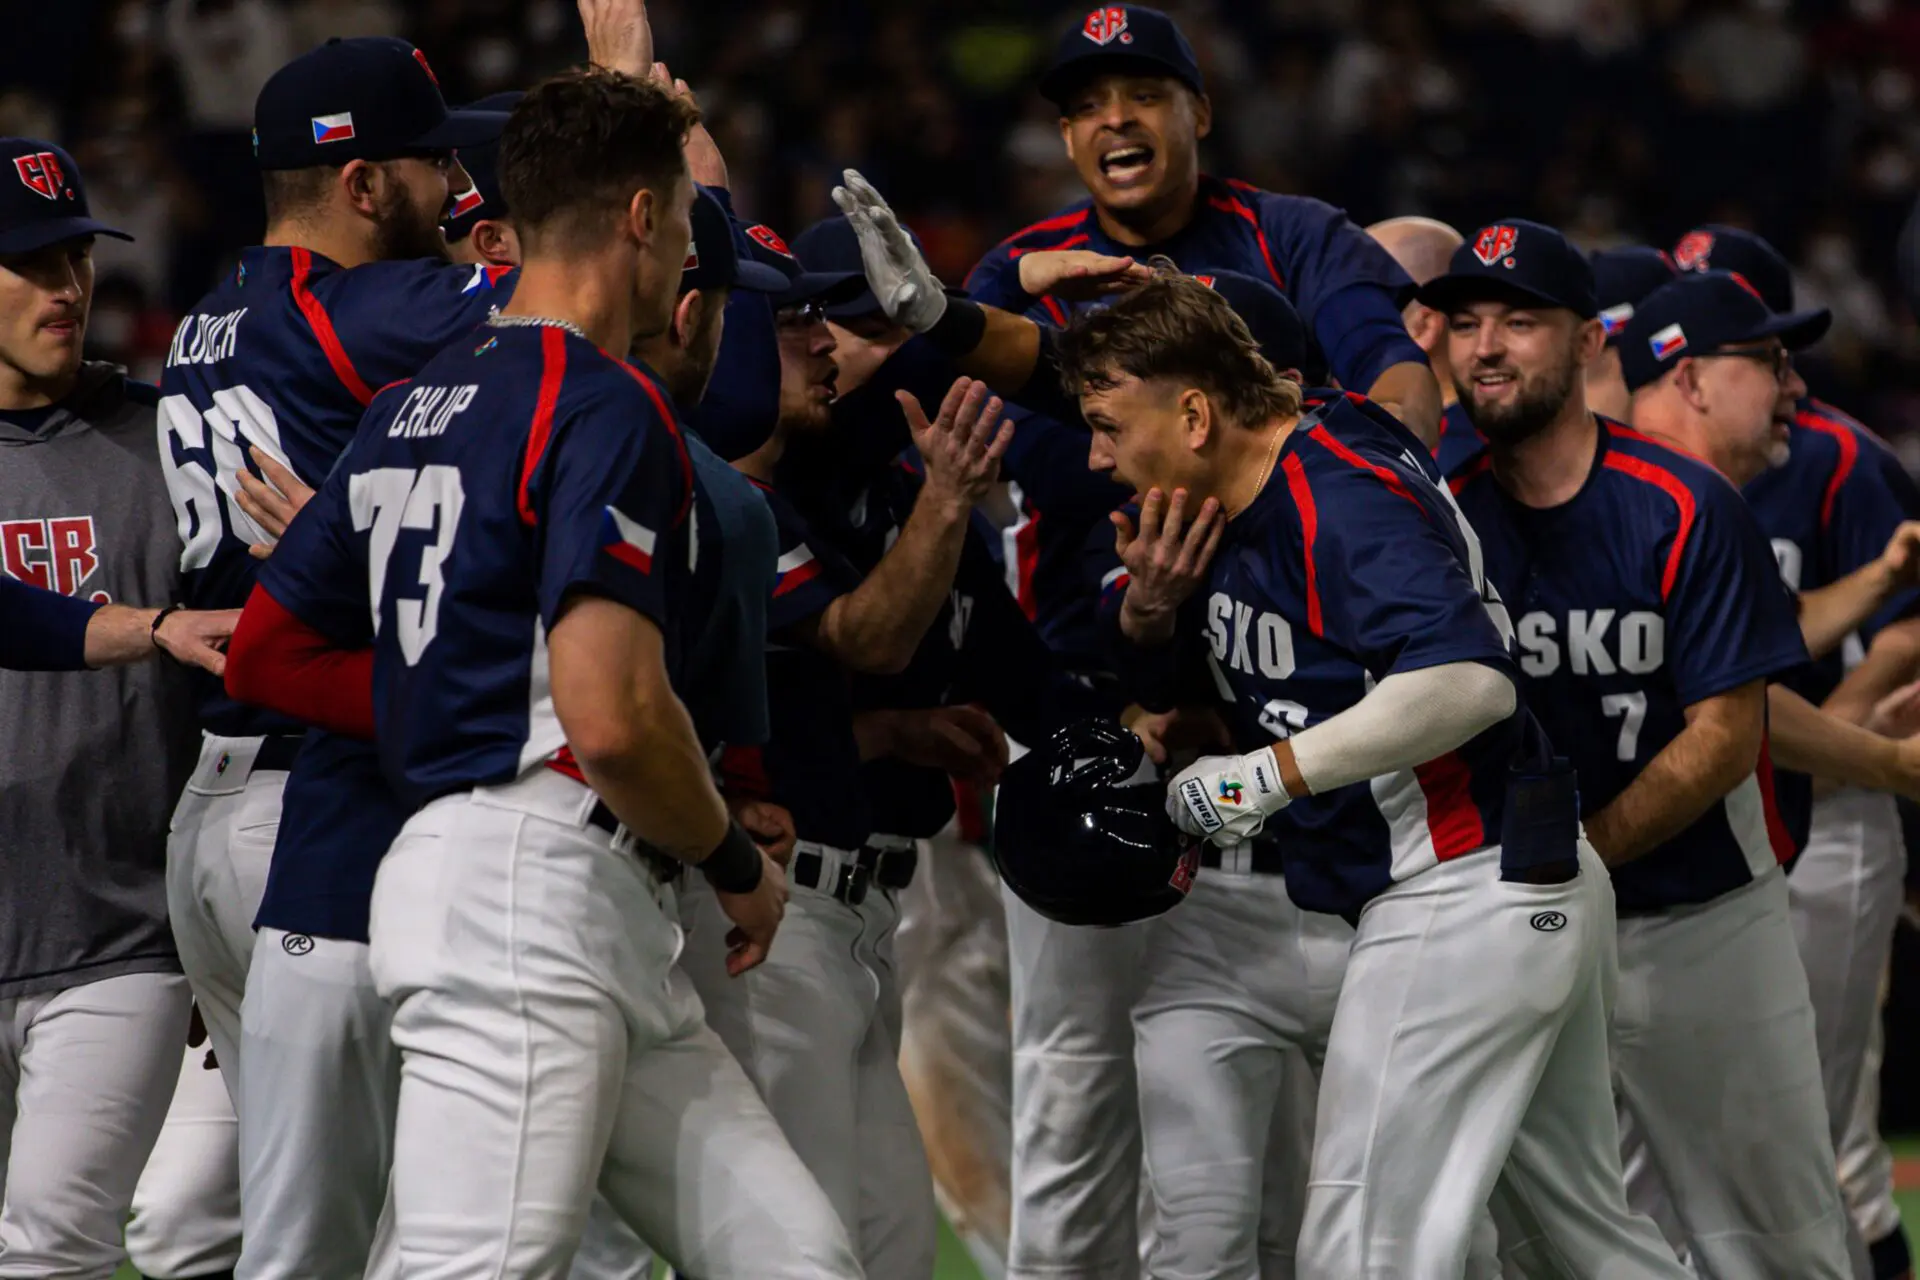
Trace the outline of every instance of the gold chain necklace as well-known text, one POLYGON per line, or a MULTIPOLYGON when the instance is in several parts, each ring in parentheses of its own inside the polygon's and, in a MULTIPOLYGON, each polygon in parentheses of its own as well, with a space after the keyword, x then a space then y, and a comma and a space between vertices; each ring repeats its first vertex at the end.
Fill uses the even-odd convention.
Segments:
POLYGON ((1275 464, 1278 443, 1283 433, 1277 426, 1273 431, 1263 466, 1251 495, 1246 504, 1226 513, 1229 519, 1236 517, 1250 507, 1264 489, 1265 484, 1269 481, 1275 464))

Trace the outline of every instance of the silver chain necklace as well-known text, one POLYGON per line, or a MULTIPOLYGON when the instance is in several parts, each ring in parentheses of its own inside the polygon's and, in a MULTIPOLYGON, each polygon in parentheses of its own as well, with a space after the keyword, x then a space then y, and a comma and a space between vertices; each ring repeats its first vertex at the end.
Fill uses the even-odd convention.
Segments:
POLYGON ((561 329, 587 341, 592 341, 582 328, 571 322, 555 318, 527 315, 504 315, 496 312, 488 318, 488 323, 497 327, 553 327, 561 329))

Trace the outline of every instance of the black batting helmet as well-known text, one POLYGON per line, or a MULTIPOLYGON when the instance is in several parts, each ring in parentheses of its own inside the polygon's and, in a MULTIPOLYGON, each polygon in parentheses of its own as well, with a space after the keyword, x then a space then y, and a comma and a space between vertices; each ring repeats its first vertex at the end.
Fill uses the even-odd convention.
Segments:
POLYGON ((1091 719, 1072 723, 1008 768, 1000 782, 995 811, 993 857, 1002 879, 1020 899, 1046 918, 1069 925, 1114 926, 1165 913, 1187 895, 1199 865, 1199 845, 1180 833, 1165 812, 1165 786, 1146 762, 1141 740, 1117 723, 1091 719))

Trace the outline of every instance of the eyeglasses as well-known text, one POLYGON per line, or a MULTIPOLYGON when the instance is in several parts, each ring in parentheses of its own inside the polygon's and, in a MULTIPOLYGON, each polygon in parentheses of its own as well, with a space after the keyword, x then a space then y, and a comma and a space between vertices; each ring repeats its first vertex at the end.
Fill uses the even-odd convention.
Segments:
POLYGON ((1770 365, 1777 382, 1785 383, 1792 369, 1792 353, 1782 345, 1764 348, 1734 348, 1704 353, 1694 358, 1700 359, 1715 358, 1738 358, 1750 360, 1763 365, 1770 365))
POLYGON ((827 321, 827 315, 824 305, 814 300, 791 307, 783 308, 776 314, 776 322, 780 328, 802 328, 827 321))

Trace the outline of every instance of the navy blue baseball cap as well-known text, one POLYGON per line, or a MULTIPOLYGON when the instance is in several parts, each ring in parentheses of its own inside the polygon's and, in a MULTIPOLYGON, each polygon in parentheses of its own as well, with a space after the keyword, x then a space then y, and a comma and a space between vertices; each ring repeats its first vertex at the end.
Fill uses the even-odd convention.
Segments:
POLYGON ((449 111, 425 55, 405 41, 390 37, 336 38, 284 65, 262 88, 255 104, 254 147, 259 168, 267 171, 341 165, 355 159, 375 161, 446 152, 497 140, 507 120, 506 112, 449 111))
POLYGON ((1641 300, 1676 277, 1674 263, 1665 252, 1650 246, 1630 245, 1595 252, 1590 259, 1599 309, 1598 316, 1605 329, 1608 345, 1616 345, 1641 300))
POLYGON ((1685 358, 1716 354, 1727 347, 1777 337, 1789 349, 1803 348, 1823 337, 1832 319, 1825 310, 1782 314, 1772 311, 1754 286, 1738 273, 1717 270, 1698 273, 1684 273, 1641 300, 1619 343, 1623 376, 1628 388, 1635 391, 1658 380, 1685 358))
MULTIPOLYGON (((450 243, 464 239, 479 221, 506 219, 510 213, 498 183, 499 138, 460 149, 458 160, 473 183, 467 191, 456 194, 442 229, 450 243)), ((509 114, 524 95, 522 91, 514 90, 494 94, 468 105, 464 111, 509 114)))
POLYGON ((1784 314, 1794 312, 1794 291, 1791 267, 1785 258, 1767 241, 1751 231, 1719 224, 1706 224, 1689 232, 1677 241, 1671 257, 1680 271, 1722 270, 1737 273, 1749 282, 1773 311, 1784 314))
POLYGON ((747 251, 748 242, 718 198, 704 186, 697 185, 690 217, 693 234, 681 280, 680 293, 727 288, 739 288, 767 294, 782 294, 790 287, 787 273, 754 260, 747 251))
POLYGON ((1222 296, 1247 325, 1262 353, 1277 371, 1302 370, 1308 362, 1308 338, 1306 328, 1297 311, 1286 297, 1271 285, 1254 277, 1230 271, 1197 274, 1195 278, 1222 296))
POLYGON ((856 254, 852 269, 802 260, 777 232, 762 223, 744 228, 753 260, 779 271, 786 277, 787 286, 772 299, 775 309, 794 307, 810 302, 819 304, 833 314, 833 309, 858 299, 863 293, 872 298, 856 254))
POLYGON ((1586 256, 1555 228, 1527 220, 1509 219, 1484 226, 1464 240, 1451 256, 1448 272, 1419 287, 1415 295, 1422 304, 1444 313, 1463 302, 1488 299, 1518 299, 1524 303, 1571 310, 1582 319, 1592 319, 1598 311, 1593 270, 1586 256))
POLYGON ((1171 18, 1160 10, 1134 5, 1104 5, 1089 10, 1076 26, 1061 37, 1055 55, 1039 82, 1039 92, 1049 100, 1064 108, 1066 98, 1091 78, 1109 71, 1172 76, 1200 95, 1206 91, 1192 46, 1171 18))
POLYGON ((0 174, 0 254, 29 253, 66 240, 102 235, 130 241, 133 237, 92 218, 78 168, 67 151, 48 141, 8 136, 0 139, 0 160, 8 169, 0 174))

